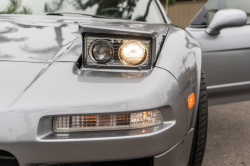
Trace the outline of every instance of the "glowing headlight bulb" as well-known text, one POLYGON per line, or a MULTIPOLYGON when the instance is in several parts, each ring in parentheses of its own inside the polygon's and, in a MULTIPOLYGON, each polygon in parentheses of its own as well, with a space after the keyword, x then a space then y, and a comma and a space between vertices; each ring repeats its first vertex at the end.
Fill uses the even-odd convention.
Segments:
POLYGON ((119 50, 119 55, 120 61, 121 61, 123 65, 130 66, 137 66, 143 64, 147 59, 147 50, 145 46, 141 42, 137 41, 128 41, 121 46, 119 50))

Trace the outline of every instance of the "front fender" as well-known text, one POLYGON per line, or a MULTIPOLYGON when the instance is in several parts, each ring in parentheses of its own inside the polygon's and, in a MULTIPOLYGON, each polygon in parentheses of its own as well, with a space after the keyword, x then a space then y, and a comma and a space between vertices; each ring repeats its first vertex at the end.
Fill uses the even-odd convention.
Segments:
POLYGON ((200 45, 188 32, 181 28, 176 26, 171 25, 169 31, 167 35, 160 54, 155 67, 163 68, 162 69, 166 70, 172 74, 178 82, 181 88, 182 93, 186 104, 187 114, 187 120, 188 132, 193 126, 194 128, 196 118, 196 114, 198 107, 199 93, 200 83, 200 79, 202 59, 202 53, 200 45), (195 93, 196 99, 196 103, 194 107, 189 110, 188 111, 187 102, 188 97, 191 93, 195 93))

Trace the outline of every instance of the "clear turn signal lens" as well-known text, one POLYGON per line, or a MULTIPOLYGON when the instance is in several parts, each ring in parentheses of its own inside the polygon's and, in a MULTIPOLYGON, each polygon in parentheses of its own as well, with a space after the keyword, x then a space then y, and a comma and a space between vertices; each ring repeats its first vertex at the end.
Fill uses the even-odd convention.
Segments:
POLYGON ((123 114, 89 115, 67 116, 60 116, 54 117, 53 124, 53 128, 55 132, 68 132, 89 131, 112 130, 132 129, 137 128, 142 128, 146 127, 153 126, 163 123, 163 118, 160 110, 156 109, 155 110, 133 113, 123 114))

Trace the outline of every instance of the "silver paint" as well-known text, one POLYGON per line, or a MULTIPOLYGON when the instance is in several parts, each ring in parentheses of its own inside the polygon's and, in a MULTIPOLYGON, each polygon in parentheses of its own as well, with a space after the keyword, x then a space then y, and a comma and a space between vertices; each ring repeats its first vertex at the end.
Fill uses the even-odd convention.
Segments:
POLYGON ((186 163, 190 154, 193 130, 198 104, 201 64, 201 49, 199 43, 186 31, 178 27, 167 24, 152 24, 112 19, 104 19, 77 17, 6 15, 0 15, 1 27, 0 40, 1 44, 0 63, 0 87, 1 92, 0 97, 0 149, 12 153, 17 159, 21 166, 34 164, 107 161, 131 159, 155 156, 155 166, 162 166, 164 162, 175 163, 180 156, 180 163, 186 163), (78 68, 75 63, 81 54, 81 40, 80 33, 91 30, 96 33, 101 32, 120 34, 128 34, 138 36, 148 36, 154 39, 153 53, 156 63, 150 71, 131 70, 105 70, 78 68), (69 115, 101 113, 99 114, 131 112, 154 109, 160 108, 164 116, 164 123, 154 127, 136 130, 71 133, 57 134, 53 133, 51 125, 53 116, 58 115, 69 115), (196 104, 191 110, 187 110, 187 96, 194 92, 196 96, 196 104), (166 38, 162 48, 160 43, 166 34, 166 38))
POLYGON ((13 61, 39 62, 52 62, 55 57, 54 56, 60 51, 62 47, 74 40, 78 37, 77 25, 73 23, 68 23, 64 20, 56 20, 49 18, 42 20, 35 19, 34 17, 25 16, 3 16, 1 15, 0 19, 1 23, 0 34, 0 41, 1 45, 0 56, 0 60, 13 61))
MULTIPOLYGON (((21 166, 28 164, 55 162, 74 162, 95 161, 118 160, 122 159, 139 158, 145 156, 152 156, 160 154, 169 149, 185 136, 186 130, 186 112, 185 103, 177 82, 169 73, 161 69, 156 68, 148 75, 136 78, 127 78, 125 73, 121 73, 123 77, 112 76, 108 77, 106 72, 101 72, 97 75, 86 76, 81 74, 76 76, 72 70, 75 63, 64 63, 60 62, 54 64, 31 86, 9 107, 1 109, 0 122, 6 125, 1 125, 0 146, 2 150, 7 150, 13 154, 18 160, 21 166), (163 107, 164 106, 169 106, 173 109, 175 125, 167 126, 162 130, 153 134, 138 136, 120 136, 106 137, 71 139, 44 139, 37 135, 38 125, 39 120, 43 117, 54 115, 101 113, 105 113, 144 110, 163 107), (75 155, 71 155, 70 149, 74 150, 75 155), (167 81, 170 86, 164 86, 167 81), (144 143, 148 145, 142 148, 144 143), (100 149, 108 149, 104 152, 100 149), (84 147, 86 154, 81 148, 84 147), (59 155, 49 155, 51 154, 61 154, 59 155), (117 92, 120 94, 117 98, 117 92), (33 155, 37 153, 41 154, 39 155, 33 155), (30 145, 28 149, 26 145, 30 145), (5 126, 8 126, 7 131, 5 126), (25 153, 22 152, 25 148, 25 153)), ((22 62, 2 62, 12 64, 19 63, 27 64, 22 62)), ((12 80, 7 81, 4 83, 10 83, 12 80)), ((25 74, 29 75, 30 71, 25 74)), ((18 74, 17 72, 13 77, 18 74)))
POLYGON ((169 166, 185 166, 187 162, 188 164, 189 158, 189 154, 185 152, 190 151, 191 151, 190 143, 191 144, 193 139, 193 135, 194 129, 191 129, 187 134, 185 138, 184 138, 179 142, 173 148, 166 152, 158 156, 155 156, 154 159, 154 165, 161 166, 165 166, 167 162, 167 164, 169 166))
POLYGON ((247 21, 247 16, 245 12, 241 10, 235 9, 223 9, 225 10, 221 10, 216 13, 212 21, 206 30, 206 34, 207 33, 211 35, 219 35, 221 30, 221 29, 231 27, 235 27, 242 26, 246 25, 247 21))
MULTIPOLYGON (((201 64, 201 49, 199 44, 191 35, 181 28, 175 26, 171 26, 163 47, 162 51, 158 60, 156 66, 170 72, 174 76, 178 82, 183 92, 183 96, 186 101, 190 93, 195 93, 196 101, 200 100, 199 99, 199 86, 200 82, 201 64)), ((188 111, 187 118, 187 129, 190 130, 194 125, 196 115, 196 111, 198 107, 197 103, 192 109, 188 111)))

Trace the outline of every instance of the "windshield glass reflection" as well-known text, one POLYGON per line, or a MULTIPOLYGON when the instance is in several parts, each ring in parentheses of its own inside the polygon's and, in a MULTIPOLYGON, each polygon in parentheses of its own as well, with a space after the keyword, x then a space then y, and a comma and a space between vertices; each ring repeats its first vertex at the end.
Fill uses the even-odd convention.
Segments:
POLYGON ((135 21, 139 21, 155 23, 162 23, 164 22, 158 8, 153 0, 0 0, 0 14, 32 14, 36 15, 53 14, 58 14, 65 15, 70 14, 90 16, 94 17, 101 16, 113 18, 125 19, 135 21))

